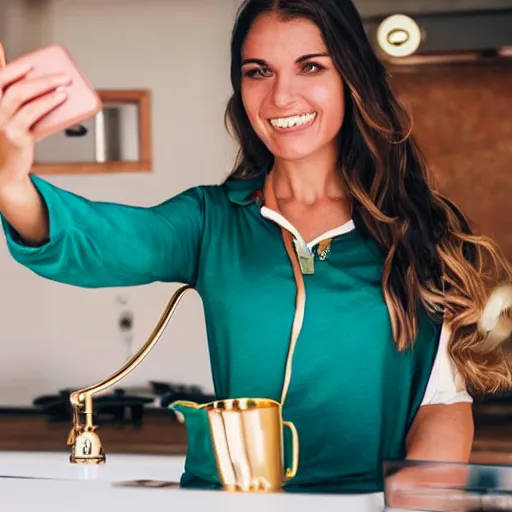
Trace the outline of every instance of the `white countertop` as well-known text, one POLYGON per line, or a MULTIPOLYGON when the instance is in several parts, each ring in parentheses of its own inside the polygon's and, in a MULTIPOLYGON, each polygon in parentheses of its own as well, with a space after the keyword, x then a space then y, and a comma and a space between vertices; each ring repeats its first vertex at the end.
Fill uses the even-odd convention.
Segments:
POLYGON ((153 512, 166 511, 179 512, 183 511, 234 512, 241 509, 245 512, 307 512, 316 509, 322 512, 380 512, 384 511, 382 495, 376 494, 347 496, 290 494, 285 493, 267 494, 234 494, 217 491, 197 491, 168 488, 154 489, 115 487, 116 483, 134 480, 153 480, 179 483, 184 461, 183 457, 121 455, 113 454, 107 455, 107 463, 103 466, 87 467, 70 465, 68 453, 26 452, 0 452, 0 487, 1 509, 10 512, 57 512, 61 511, 88 512, 141 511, 145 507, 153 512))

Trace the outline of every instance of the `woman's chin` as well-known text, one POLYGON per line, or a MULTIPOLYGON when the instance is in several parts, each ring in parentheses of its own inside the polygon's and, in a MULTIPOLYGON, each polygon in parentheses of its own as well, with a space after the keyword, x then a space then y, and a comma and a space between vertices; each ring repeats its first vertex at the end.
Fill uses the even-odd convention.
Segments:
POLYGON ((325 159, 330 160, 336 152, 336 143, 332 140, 324 141, 317 138, 302 138, 302 140, 291 140, 277 141, 273 140, 271 144, 267 145, 276 160, 288 161, 289 162, 310 160, 311 159, 317 159, 321 160, 325 159))
POLYGON ((301 147, 296 147, 280 148, 272 152, 276 160, 289 161, 289 162, 305 160, 313 156, 317 152, 313 148, 309 148, 304 145, 301 147))

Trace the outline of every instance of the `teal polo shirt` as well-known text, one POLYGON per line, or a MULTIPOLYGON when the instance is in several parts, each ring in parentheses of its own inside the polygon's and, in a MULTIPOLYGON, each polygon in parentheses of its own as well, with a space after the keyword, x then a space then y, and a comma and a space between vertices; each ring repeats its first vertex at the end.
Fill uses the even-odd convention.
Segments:
MULTIPOLYGON (((290 261, 284 246, 279 223, 263 215, 258 191, 262 190, 263 179, 191 188, 154 207, 140 207, 88 200, 33 176, 33 181, 49 208, 50 240, 39 248, 23 245, 3 218, 2 222, 10 254, 16 261, 44 278, 84 288, 132 286, 157 282, 189 283, 199 294, 203 303, 215 393, 218 398, 263 397, 280 401, 290 334, 295 308, 296 286, 290 261)), ((314 260, 314 274, 304 275, 306 298, 304 323, 295 351, 291 384, 283 412, 284 419, 295 423, 300 439, 299 471, 291 486, 335 485, 347 490, 382 491, 381 460, 405 457, 405 437, 421 404, 437 351, 441 327, 421 311, 419 333, 413 349, 398 353, 393 342, 390 320, 381 289, 383 257, 373 242, 353 226, 333 237, 328 253, 310 247, 314 260)), ((197 422, 189 438, 184 483, 203 482, 216 485, 218 477, 205 422, 197 422)))

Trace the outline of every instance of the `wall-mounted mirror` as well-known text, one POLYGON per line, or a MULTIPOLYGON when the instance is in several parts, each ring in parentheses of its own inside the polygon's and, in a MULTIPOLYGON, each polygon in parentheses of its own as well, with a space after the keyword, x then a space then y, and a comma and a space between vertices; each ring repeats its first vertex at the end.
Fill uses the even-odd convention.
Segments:
POLYGON ((37 143, 35 153, 35 164, 33 170, 34 174, 72 174, 126 172, 150 172, 152 168, 151 135, 151 106, 149 90, 97 90, 103 102, 103 110, 95 117, 42 140, 37 143))

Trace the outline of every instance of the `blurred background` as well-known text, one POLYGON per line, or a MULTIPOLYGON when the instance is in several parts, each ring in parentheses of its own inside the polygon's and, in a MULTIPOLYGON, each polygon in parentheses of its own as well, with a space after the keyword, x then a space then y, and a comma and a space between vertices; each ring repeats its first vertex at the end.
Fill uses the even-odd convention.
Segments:
MULTIPOLYGON (((62 187, 92 199, 150 206, 197 184, 219 183, 232 168, 236 147, 224 128, 223 112, 230 93, 229 70, 229 38, 239 0, 0 0, 0 37, 10 61, 31 50, 53 43, 64 45, 105 101, 104 112, 76 129, 47 139, 38 145, 34 172, 62 187)), ((394 87, 414 115, 414 132, 435 172, 440 188, 464 210, 476 231, 491 235, 512 259, 512 0, 355 0, 373 45, 390 71, 394 87)), ((130 289, 82 290, 42 280, 11 260, 3 239, 0 246, 0 449, 64 450, 70 421, 67 392, 90 385, 112 374, 144 343, 176 287, 158 284, 130 289)), ((156 348, 140 366, 97 405, 106 450, 139 453, 184 453, 185 434, 172 415, 160 406, 178 395, 202 399, 212 392, 202 308, 199 296, 187 295, 156 348)), ((475 403, 476 432, 474 461, 512 462, 511 420, 512 398, 503 397, 475 403)))

